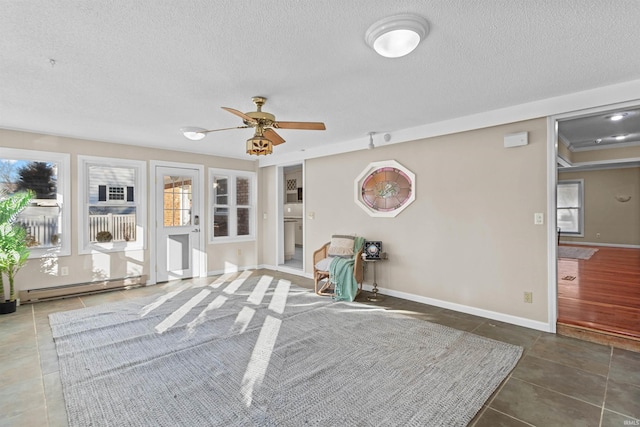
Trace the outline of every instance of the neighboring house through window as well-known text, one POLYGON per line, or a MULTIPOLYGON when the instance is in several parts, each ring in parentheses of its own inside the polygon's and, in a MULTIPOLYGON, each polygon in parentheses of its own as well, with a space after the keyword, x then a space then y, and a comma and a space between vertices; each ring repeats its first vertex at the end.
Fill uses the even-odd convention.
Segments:
POLYGON ((25 227, 30 248, 30 258, 37 258, 54 254, 59 256, 70 255, 70 238, 71 240, 69 203, 70 195, 70 156, 67 154, 18 149, 2 148, 0 152, 0 197, 5 197, 16 192, 31 190, 34 194, 32 201, 18 217, 17 222, 25 227))
POLYGON ((255 173, 248 171, 240 171, 221 169, 209 169, 209 175, 212 206, 209 223, 211 223, 210 242, 235 241, 251 240, 255 239, 256 209, 257 197, 255 173))
POLYGON ((145 186, 146 163, 141 161, 84 156, 79 156, 79 193, 83 199, 79 214, 82 225, 79 234, 81 253, 89 252, 93 248, 115 251, 129 249, 140 249, 144 248, 143 232, 146 226, 145 204, 141 201, 146 201, 145 186))
POLYGON ((564 235, 572 235, 578 237, 582 237, 584 233, 584 180, 567 180, 559 181, 557 187, 557 226, 560 230, 560 233, 564 235))

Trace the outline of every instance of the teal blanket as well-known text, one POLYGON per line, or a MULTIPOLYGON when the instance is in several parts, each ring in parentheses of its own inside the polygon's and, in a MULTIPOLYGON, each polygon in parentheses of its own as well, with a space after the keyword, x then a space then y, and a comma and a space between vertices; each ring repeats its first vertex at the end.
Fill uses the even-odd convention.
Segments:
MULTIPOLYGON (((334 283, 335 287, 334 300, 353 301, 357 295, 358 284, 354 276, 355 255, 350 258, 343 258, 335 257, 332 261, 329 268, 330 276, 330 280, 334 283)), ((354 254, 357 254, 360 249, 363 245, 365 240, 363 237, 356 237, 354 241, 354 254)))

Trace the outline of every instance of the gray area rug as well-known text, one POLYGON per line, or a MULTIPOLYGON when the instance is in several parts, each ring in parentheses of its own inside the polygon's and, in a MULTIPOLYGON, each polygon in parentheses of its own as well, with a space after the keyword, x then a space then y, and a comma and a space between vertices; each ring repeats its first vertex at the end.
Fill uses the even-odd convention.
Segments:
POLYGON ((310 425, 333 426, 466 426, 521 358, 522 348, 362 304, 332 301, 284 280, 251 276, 201 287, 186 286, 180 291, 153 297, 52 314, 50 320, 58 355, 64 396, 70 426, 295 426, 310 425))
POLYGON ((558 257, 563 258, 582 259, 587 260, 591 258, 599 249, 593 248, 587 248, 568 246, 558 246, 558 257))

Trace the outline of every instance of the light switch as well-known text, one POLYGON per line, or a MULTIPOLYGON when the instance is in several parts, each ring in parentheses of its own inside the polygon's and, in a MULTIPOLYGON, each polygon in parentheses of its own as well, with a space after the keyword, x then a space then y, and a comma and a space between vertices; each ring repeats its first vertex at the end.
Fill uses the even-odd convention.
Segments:
POLYGON ((543 225, 544 223, 544 214, 542 213, 535 213, 534 216, 534 224, 537 225, 543 225))

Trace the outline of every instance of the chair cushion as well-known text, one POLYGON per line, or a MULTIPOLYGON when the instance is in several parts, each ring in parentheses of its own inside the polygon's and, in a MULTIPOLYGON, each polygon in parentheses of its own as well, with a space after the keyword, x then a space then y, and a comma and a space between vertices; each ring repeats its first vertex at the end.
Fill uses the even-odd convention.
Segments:
POLYGON ((328 256, 336 256, 345 258, 349 258, 353 257, 354 253, 354 246, 355 236, 343 235, 333 235, 331 239, 330 245, 327 252, 328 256))
POLYGON ((316 262, 315 268, 320 271, 329 271, 330 265, 333 259, 333 257, 329 257, 321 260, 317 263, 316 262))

